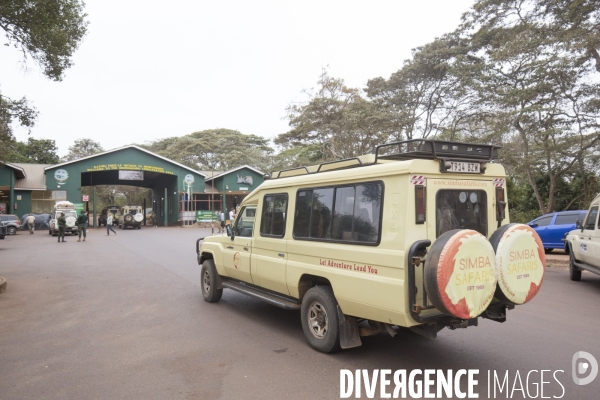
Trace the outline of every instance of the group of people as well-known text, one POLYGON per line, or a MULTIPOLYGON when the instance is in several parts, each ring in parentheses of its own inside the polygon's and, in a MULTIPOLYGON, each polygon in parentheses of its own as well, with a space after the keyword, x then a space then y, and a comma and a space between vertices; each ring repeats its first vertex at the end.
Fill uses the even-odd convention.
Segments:
MULTIPOLYGON (((219 226, 219 233, 223 233, 226 229, 226 222, 225 224, 226 217, 226 213, 221 210, 217 210, 217 220, 219 223, 218 228, 219 226)), ((229 217, 230 223, 232 226, 235 219, 235 208, 232 208, 229 213, 229 217)))
MULTIPOLYGON (((77 216, 76 225, 78 228, 78 242, 80 242, 83 234, 83 241, 86 241, 87 233, 88 216, 86 212, 82 211, 78 217, 77 216)), ((65 214, 61 212, 60 216, 57 218, 58 232, 58 242, 66 242, 64 238, 65 234, 66 226, 66 221, 65 214)), ((32 229, 30 224, 30 231, 32 229)), ((32 216, 32 214, 29 215, 32 216)))

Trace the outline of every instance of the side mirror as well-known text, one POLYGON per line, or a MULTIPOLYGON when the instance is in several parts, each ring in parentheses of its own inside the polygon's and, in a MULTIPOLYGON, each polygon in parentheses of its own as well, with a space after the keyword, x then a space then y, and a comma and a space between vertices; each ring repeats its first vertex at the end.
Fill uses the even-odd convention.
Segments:
POLYGON ((583 220, 577 220, 576 223, 576 229, 582 229, 583 231, 583 220))
POLYGON ((232 241, 233 240, 232 233, 231 225, 226 225, 226 230, 227 236, 232 237, 232 241))
POLYGON ((538 226, 538 224, 536 223, 530 223, 529 226, 533 228, 539 227, 538 226))

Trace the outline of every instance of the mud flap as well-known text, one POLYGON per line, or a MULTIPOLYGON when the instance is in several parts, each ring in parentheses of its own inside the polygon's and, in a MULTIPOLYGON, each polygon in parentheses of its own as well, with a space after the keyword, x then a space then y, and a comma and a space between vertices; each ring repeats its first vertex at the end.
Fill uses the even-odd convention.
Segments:
POLYGON ((340 345, 342 349, 352 348, 361 346, 362 344, 359 334, 358 325, 356 318, 347 316, 345 316, 338 304, 337 308, 339 323, 339 335, 340 345))

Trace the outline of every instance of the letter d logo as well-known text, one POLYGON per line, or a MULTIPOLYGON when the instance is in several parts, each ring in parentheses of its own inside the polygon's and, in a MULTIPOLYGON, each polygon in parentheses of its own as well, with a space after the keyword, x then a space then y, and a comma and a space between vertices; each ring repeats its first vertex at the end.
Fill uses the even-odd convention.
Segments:
POLYGON ((572 377, 575 384, 580 385, 586 385, 592 382, 596 377, 598 373, 598 363, 594 356, 589 353, 582 351, 578 351, 573 355, 572 362, 572 377), (584 378, 579 378, 578 375, 584 375, 588 370, 590 371, 588 376, 584 378), (577 361, 584 358, 588 362, 581 361, 577 361))

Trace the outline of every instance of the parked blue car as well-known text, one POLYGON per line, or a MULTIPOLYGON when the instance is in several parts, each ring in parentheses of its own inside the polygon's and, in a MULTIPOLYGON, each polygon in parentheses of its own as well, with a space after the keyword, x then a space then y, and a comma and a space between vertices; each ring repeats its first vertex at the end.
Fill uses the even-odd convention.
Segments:
POLYGON ((562 241, 564 234, 570 231, 576 229, 576 222, 579 220, 584 220, 588 210, 571 210, 546 214, 531 221, 527 224, 537 232, 541 239, 546 253, 550 253, 554 249, 561 249, 568 253, 568 249, 562 241))

